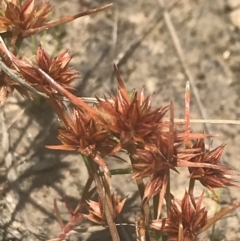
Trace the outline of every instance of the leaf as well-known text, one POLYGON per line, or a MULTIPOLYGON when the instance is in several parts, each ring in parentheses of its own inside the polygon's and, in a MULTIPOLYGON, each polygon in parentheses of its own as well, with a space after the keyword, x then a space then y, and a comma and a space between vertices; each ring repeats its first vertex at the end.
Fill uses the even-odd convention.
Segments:
POLYGON ((78 150, 79 147, 77 146, 73 147, 75 146, 60 145, 48 145, 44 147, 46 147, 46 148, 54 150, 59 150, 70 151, 74 151, 78 150))

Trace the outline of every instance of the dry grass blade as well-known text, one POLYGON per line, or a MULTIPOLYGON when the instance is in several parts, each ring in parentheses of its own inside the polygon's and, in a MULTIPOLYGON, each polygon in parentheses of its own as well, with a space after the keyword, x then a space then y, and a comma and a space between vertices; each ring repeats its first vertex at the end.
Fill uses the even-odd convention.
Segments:
MULTIPOLYGON (((204 119, 207 119, 207 114, 200 98, 196 85, 194 81, 194 78, 191 71, 190 70, 187 63, 183 49, 178 36, 175 28, 172 22, 171 17, 165 6, 164 0, 158 0, 164 12, 163 15, 164 15, 164 19, 166 23, 168 29, 170 33, 179 59, 182 65, 184 71, 191 85, 195 97, 200 110, 201 114, 204 119)), ((208 124, 209 123, 204 123, 207 130, 207 133, 210 133, 210 128, 208 124)))
POLYGON ((19 76, 17 74, 13 73, 11 69, 8 68, 2 60, 0 57, 0 69, 10 78, 26 88, 27 89, 33 93, 40 95, 46 98, 48 98, 48 96, 44 93, 40 92, 31 86, 26 83, 24 79, 23 79, 19 76))
MULTIPOLYGON (((46 94, 39 91, 34 88, 27 83, 26 82, 26 81, 16 74, 9 68, 8 67, 2 60, 2 59, 0 55, 0 69, 10 78, 15 81, 19 84, 23 86, 33 93, 40 95, 47 98, 49 97, 46 94)), ((11 55, 4 42, 1 36, 0 37, 0 41, 10 61, 12 61, 12 63, 16 70, 19 71, 19 70, 12 60, 12 59, 11 55)))
MULTIPOLYGON (((208 124, 206 123, 213 124, 225 124, 236 125, 240 125, 240 120, 234 120, 216 119, 191 119, 190 117, 189 122, 189 123, 204 124, 208 124)), ((90 104, 94 104, 98 103, 98 100, 96 98, 92 97, 77 97, 80 98, 85 102, 90 104)), ((186 119, 178 118, 174 118, 174 122, 177 123, 181 123, 186 124, 186 119)), ((101 101, 105 101, 105 99, 103 98, 97 98, 101 101)), ((65 98, 62 99, 65 101, 69 101, 69 99, 65 98)), ((109 99, 107 100, 112 103, 113 103, 113 100, 109 99)), ((190 86, 189 87, 190 89, 190 86)), ((190 96, 189 97, 190 99, 190 96)))
POLYGON ((120 238, 117 230, 116 225, 111 214, 111 211, 109 206, 105 199, 105 193, 102 182, 101 181, 93 165, 91 165, 88 158, 84 156, 83 157, 85 160, 89 165, 90 171, 94 181, 97 188, 100 199, 105 209, 106 210, 104 210, 107 223, 108 224, 110 233, 113 240, 114 241, 120 241, 120 238))
MULTIPOLYGON (((180 1, 158 0, 161 5, 153 4, 156 9, 146 16, 138 13, 134 18, 123 11, 124 17, 119 10, 119 19, 131 22, 134 26, 148 19, 148 23, 135 31, 134 43, 129 44, 129 38, 121 44, 128 47, 117 56, 113 75, 118 85, 116 94, 106 93, 100 98, 77 97, 73 93, 72 83, 80 74, 68 65, 73 56, 66 51, 53 58, 40 45, 37 51, 35 64, 29 63, 18 55, 23 39, 39 32, 109 8, 112 3, 99 8, 92 9, 56 20, 51 19, 46 21, 48 14, 53 8, 48 2, 40 11, 35 11, 39 3, 34 0, 3 0, 3 2, 10 3, 11 7, 6 8, 5 18, 0 17, 0 25, 4 27, 4 33, 12 34, 12 40, 4 42, 0 37, 0 82, 4 103, 9 95, 15 90, 32 101, 31 91, 44 96, 44 104, 50 106, 60 123, 57 136, 61 144, 44 146, 50 149, 75 152, 82 156, 82 163, 76 162, 63 166, 59 174, 64 174, 67 183, 61 183, 63 193, 69 195, 76 194, 70 182, 69 176, 75 180, 75 170, 79 169, 81 176, 87 182, 81 188, 81 196, 77 197, 77 205, 72 208, 66 195, 61 201, 65 204, 69 216, 67 220, 63 219, 58 199, 48 196, 53 202, 53 217, 60 226, 58 234, 48 233, 56 238, 47 241, 58 241, 67 240, 73 234, 96 232, 106 228, 112 241, 120 241, 120 236, 125 241, 130 240, 125 231, 121 232, 116 226, 135 225, 136 241, 157 241, 161 240, 196 241, 198 235, 230 213, 240 207, 240 202, 232 202, 209 218, 208 207, 203 205, 204 191, 198 199, 195 194, 195 181, 215 194, 216 188, 231 187, 240 188, 238 173, 232 168, 220 162, 225 144, 211 150, 205 142, 206 139, 215 137, 210 128, 210 123, 219 124, 240 124, 240 120, 208 120, 198 92, 192 72, 179 38, 171 16, 171 8, 180 1), (140 45, 154 56, 162 55, 168 46, 164 41, 155 50, 155 33, 165 25, 168 30, 166 33, 171 40, 183 72, 187 80, 185 94, 184 119, 175 118, 174 103, 162 107, 153 105, 152 95, 146 95, 143 89, 129 91, 121 76, 118 67, 125 62, 140 45), (132 174, 131 178, 136 181, 135 186, 138 191, 140 209, 138 213, 139 218, 135 224, 124 224, 118 219, 127 198, 122 199, 113 191, 115 180, 111 179, 111 174, 125 178, 124 174, 132 174), (190 84, 203 119, 191 119, 190 106, 190 84), (182 200, 174 196, 176 188, 189 183, 189 187, 182 200), (192 130, 192 123, 203 123, 206 128, 205 133, 192 130), (151 36, 148 48, 140 44, 156 27, 160 28, 151 36), (99 225, 85 228, 82 224, 87 219, 99 225), (117 157, 124 152, 118 159, 119 163, 107 165, 109 160, 117 157), (172 171, 181 174, 181 183, 171 175, 172 171), (96 191, 98 195, 98 202, 89 199, 96 191), (13 47, 12 53, 7 49, 8 45, 13 47), (81 172, 84 163, 87 171, 81 172), (119 167, 120 162, 128 165, 119 167), (31 23, 30 18, 34 25, 24 25, 31 23), (183 168, 186 172, 182 173, 183 168)), ((22 190, 16 174, 12 175, 8 169, 14 162, 14 155, 11 151, 15 145, 18 153, 18 144, 11 146, 9 128, 4 118, 4 108, 0 109, 0 119, 2 116, 3 156, 2 164, 5 164, 9 187, 16 187, 16 192, 22 190)), ((112 55, 107 55, 108 50, 104 51, 104 56, 97 61, 93 71, 99 67, 105 56, 111 60, 115 57, 118 29, 118 15, 111 11, 97 20, 101 26, 111 23, 111 17, 115 17, 112 40, 106 43, 112 47, 112 55)), ((131 63, 128 69, 135 72, 139 68, 138 61, 143 57, 142 53, 134 57, 134 67, 131 63)), ((86 80, 93 74, 87 72, 78 90, 83 90, 85 85, 93 90, 86 80)), ((164 76, 172 64, 170 51, 164 65, 164 76)), ((88 27, 81 29, 81 33, 97 33, 100 27, 92 28, 92 21, 88 32, 88 27)), ((96 62, 92 47, 85 52, 94 58, 90 62, 96 62)), ((190 8, 186 11, 181 8, 183 14, 193 10, 191 3, 186 3, 190 8)), ((35 140, 35 127, 43 123, 36 119, 34 134, 30 137, 35 140)), ((19 192, 16 204, 13 209, 16 214, 20 198, 19 192)), ((90 46, 95 46, 97 38, 90 41, 90 46)), ((0 198, 5 196, 0 187, 0 198)), ((12 119, 16 121, 23 112, 12 119)), ((135 73, 141 78, 142 71, 135 73)), ((54 230, 51 225, 45 229, 54 230)), ((34 234, 39 232, 29 228, 34 234)), ((168 97, 172 92, 165 91, 168 97)), ((176 22, 179 18, 173 18, 176 8, 172 17, 176 22)), ((187 43, 186 50, 191 51, 187 43)), ((155 72, 150 75, 155 79, 155 72)), ((11 214, 13 223, 15 217, 11 214)), ((30 218, 26 214, 26 221, 30 218)), ((152 85, 148 88, 151 92, 152 85)), ((85 43, 85 37, 81 43, 85 43)), ((54 189, 51 193, 55 195, 54 189)))
POLYGON ((238 208, 240 207, 240 202, 237 202, 233 204, 223 208, 214 215, 213 217, 209 218, 207 224, 200 230, 199 234, 205 231, 209 228, 215 223, 219 220, 220 220, 225 216, 230 213, 234 211, 238 208))
MULTIPOLYGON (((216 119, 190 119, 191 124, 192 123, 207 124, 205 123, 214 124, 225 124, 236 125, 240 125, 240 120, 230 120, 218 119, 220 120, 216 119)), ((178 123, 184 123, 184 119, 176 118, 173 120, 178 123)))
POLYGON ((68 16, 61 19, 55 20, 51 20, 53 21, 48 22, 42 27, 37 28, 35 29, 31 29, 27 30, 22 33, 22 37, 27 37, 33 34, 35 34, 47 29, 52 28, 52 27, 61 25, 65 23, 67 23, 74 20, 75 19, 85 16, 93 14, 104 10, 112 6, 112 3, 111 3, 101 7, 97 8, 88 10, 84 12, 76 14, 77 15, 68 16))
POLYGON ((157 219, 159 219, 161 214, 162 210, 163 203, 167 188, 167 187, 169 184, 169 172, 165 174, 163 180, 163 186, 160 192, 159 197, 158 211, 157 215, 157 219))
MULTIPOLYGON (((190 85, 188 80, 186 84, 185 97, 185 130, 187 134, 189 135, 190 131, 190 85)), ((190 140, 187 140, 185 146, 186 144, 186 148, 190 148, 191 146, 190 140)), ((190 136, 186 137, 188 138, 190 136)))
POLYGON ((82 108, 89 112, 90 113, 94 114, 95 113, 94 110, 83 101, 79 98, 78 98, 74 95, 68 91, 59 84, 52 78, 40 68, 36 65, 34 67, 35 69, 50 85, 52 87, 55 89, 64 96, 69 99, 70 103, 71 102, 78 107, 82 108))

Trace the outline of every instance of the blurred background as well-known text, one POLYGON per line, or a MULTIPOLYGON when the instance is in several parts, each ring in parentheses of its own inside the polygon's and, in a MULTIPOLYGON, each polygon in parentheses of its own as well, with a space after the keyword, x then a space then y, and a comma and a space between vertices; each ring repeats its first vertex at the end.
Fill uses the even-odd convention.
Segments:
MULTIPOLYGON (((184 96, 185 86, 190 76, 191 86, 191 118, 204 119, 219 119, 238 120, 240 116, 240 0, 175 0, 165 1, 165 8, 171 19, 177 35, 173 38, 165 21, 163 8, 158 0, 116 0, 111 8, 99 13, 81 18, 57 28, 51 29, 25 41, 20 55, 32 56, 39 43, 53 56, 67 48, 74 57, 70 64, 80 72, 80 78, 75 83, 75 94, 82 97, 100 97, 116 92, 116 80, 113 74, 113 63, 117 64, 128 90, 144 88, 147 95, 154 93, 154 106, 165 106, 173 100, 176 118, 184 118, 184 96), (174 41, 179 41, 185 59, 181 62, 174 41)), ((68 195, 73 206, 77 204, 87 177, 87 171, 78 155, 47 150, 44 146, 58 143, 56 138, 58 122, 48 107, 43 103, 30 103, 16 94, 11 97, 6 104, 4 122, 9 126, 11 166, 6 166, 6 156, 1 156, 0 181, 4 182, 7 178, 13 188, 6 196, 8 208, 3 209, 3 214, 0 218, 0 236, 7 240, 44 240, 56 237, 61 231, 53 213, 53 200, 68 195)), ((240 125, 210 124, 206 125, 192 124, 192 130, 219 134, 212 143, 212 147, 226 143, 223 161, 240 171, 240 125)), ((123 196, 130 195, 118 223, 134 221, 134 215, 139 213, 139 201, 134 181, 128 175, 113 178, 112 188, 123 196)), ((109 3, 109 1, 71 0, 67 1, 49 0, 55 8, 53 15, 55 19, 109 3)), ((236 212, 216 224, 216 240, 237 240, 240 236, 240 212, 236 212)), ((71 237, 72 240, 111 240, 107 231, 87 223, 78 234, 71 237)), ((240 201, 240 190, 226 188, 220 194, 220 204, 224 205, 236 201, 240 201)), ((182 197, 187 186, 187 181, 177 174, 172 183, 176 197, 182 197)), ((120 227, 120 235, 124 241, 134 240, 134 227, 120 227)), ((210 214, 214 213, 218 207, 210 198, 206 198, 206 204, 210 209, 210 214)), ((123 164, 110 160, 109 165, 115 167, 123 164)), ((66 215, 64 205, 60 204, 61 214, 66 215)), ((196 195, 200 195, 202 189, 198 187, 196 195)), ((181 175, 188 175, 186 171, 181 175)))

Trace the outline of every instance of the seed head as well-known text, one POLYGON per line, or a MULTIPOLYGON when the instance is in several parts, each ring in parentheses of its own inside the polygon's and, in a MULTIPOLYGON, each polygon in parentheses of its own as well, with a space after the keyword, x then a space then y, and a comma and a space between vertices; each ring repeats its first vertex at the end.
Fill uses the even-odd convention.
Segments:
POLYGON ((203 192, 202 194, 197 202, 192 198, 193 197, 186 192, 182 200, 175 199, 177 198, 172 199, 171 204, 169 218, 164 218, 157 220, 153 220, 151 226, 153 228, 162 231, 168 235, 168 241, 177 241, 181 240, 188 241, 195 241, 197 236, 202 228, 206 225, 207 221, 207 213, 206 209, 201 207, 202 202, 203 198, 203 192), (181 234, 181 237, 178 236, 181 234))
POLYGON ((204 139, 198 139, 192 147, 193 149, 198 150, 199 154, 193 157, 188 161, 198 163, 207 163, 212 165, 212 168, 196 167, 190 167, 189 170, 190 174, 190 178, 197 180, 199 180, 201 184, 210 190, 214 193, 214 188, 220 188, 228 186, 232 186, 239 187, 238 182, 232 177, 237 175, 232 169, 224 165, 220 164, 220 162, 223 151, 225 145, 220 146, 211 151, 205 148, 204 139))
MULTIPOLYGON (((104 213, 104 209, 101 201, 100 198, 98 202, 96 202, 91 200, 87 201, 89 213, 88 215, 83 215, 91 221, 96 223, 99 224, 103 224, 103 226, 106 222, 105 214, 104 213)), ((120 201, 120 197, 118 195, 112 194, 111 196, 111 200, 113 207, 113 219, 115 219, 121 212, 125 203, 127 198, 124 198, 124 199, 120 201)))
MULTIPOLYGON (((63 87, 67 89, 73 89, 70 85, 78 76, 78 72, 76 71, 68 65, 72 57, 67 51, 58 54, 56 57, 52 58, 49 55, 43 48, 41 45, 38 46, 36 57, 36 62, 37 66, 41 69, 48 75, 56 82, 63 87)), ((23 60, 17 59, 19 58, 14 57, 14 62, 19 69, 21 74, 26 80, 30 84, 37 87, 38 89, 47 93, 55 93, 56 91, 50 87, 49 83, 41 76, 31 64, 23 60)))
POLYGON ((118 83, 118 90, 116 96, 111 98, 104 101, 100 101, 96 106, 99 116, 104 124, 106 129, 117 139, 119 140, 119 144, 113 152, 114 153, 118 152, 119 150, 124 149, 131 153, 133 147, 144 146, 145 143, 150 143, 153 139, 157 139, 156 133, 158 132, 160 128, 163 128, 162 119, 169 107, 161 107, 157 109, 153 109, 151 106, 151 96, 144 97, 143 89, 137 92, 134 91, 130 94, 128 93, 124 84, 119 74, 117 67, 115 65, 115 73, 117 77, 118 83))
POLYGON ((114 147, 112 146, 117 144, 111 138, 108 132, 102 128, 101 122, 90 117, 87 112, 83 113, 80 109, 74 108, 73 111, 69 112, 68 115, 70 119, 71 123, 67 122, 64 128, 59 128, 58 139, 61 141, 62 145, 52 146, 47 147, 51 149, 56 149, 70 151, 77 151, 86 156, 92 159, 106 171, 108 172, 107 166, 105 162, 101 156, 104 153, 108 153, 114 147))
POLYGON ((49 14, 54 8, 47 2, 43 1, 27 0, 23 1, 17 0, 3 0, 1 4, 2 11, 0 13, 0 33, 4 33, 8 35, 12 36, 12 43, 13 45, 19 36, 22 37, 25 31, 31 29, 35 29, 43 26, 49 14))

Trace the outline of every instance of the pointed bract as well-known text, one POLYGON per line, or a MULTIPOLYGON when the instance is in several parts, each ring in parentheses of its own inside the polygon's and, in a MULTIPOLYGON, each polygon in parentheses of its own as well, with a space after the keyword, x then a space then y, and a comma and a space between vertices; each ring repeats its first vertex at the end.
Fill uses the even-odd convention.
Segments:
POLYGON ((51 149, 56 149, 69 151, 74 150, 80 152, 81 154, 91 158, 93 160, 106 171, 108 172, 107 165, 101 156, 101 155, 105 153, 109 153, 116 143, 111 137, 107 131, 103 129, 101 122, 97 120, 91 118, 87 113, 83 113, 80 109, 74 107, 73 110, 67 114, 69 115, 71 121, 71 125, 69 125, 69 122, 65 122, 65 127, 60 129, 58 133, 58 138, 62 143, 64 145, 54 146, 46 146, 51 149))
POLYGON ((192 147, 192 149, 199 149, 201 150, 198 155, 194 156, 188 160, 190 162, 202 164, 208 164, 212 165, 212 168, 196 167, 189 167, 190 178, 197 180, 199 180, 201 184, 210 190, 214 193, 214 188, 221 188, 225 187, 230 186, 240 187, 239 182, 233 178, 236 176, 236 172, 230 168, 221 164, 220 163, 221 158, 225 144, 220 146, 211 151, 205 148, 205 144, 203 139, 198 139, 192 147))
MULTIPOLYGON (((88 215, 84 215, 86 218, 95 223, 104 225, 106 221, 106 220, 102 203, 101 204, 100 198, 98 202, 92 201, 91 200, 87 201, 89 213, 88 215)), ((120 201, 120 199, 118 195, 112 194, 111 196, 111 200, 113 208, 113 219, 114 219, 120 214, 127 199, 128 198, 124 198, 124 199, 120 201)))
POLYGON ((184 239, 182 240, 191 241, 196 241, 197 236, 201 230, 207 223, 207 213, 206 209, 201 207, 202 202, 203 198, 203 193, 200 197, 198 201, 192 200, 192 197, 186 191, 182 201, 175 198, 171 201, 170 211, 169 218, 164 218, 152 221, 151 227, 158 230, 162 231, 168 235, 168 240, 174 241, 178 241, 179 233, 180 228, 184 239))
POLYGON ((30 29, 34 29, 43 26, 49 14, 53 9, 53 8, 48 2, 31 0, 25 0, 22 4, 21 1, 6 0, 2 0, 2 16, 0 16, 0 32, 8 34, 12 36, 12 46, 20 35, 22 37, 23 32, 30 29))
POLYGON ((24 38, 28 37, 32 35, 56 26, 69 22, 80 17, 92 14, 103 10, 111 6, 111 4, 105 5, 105 6, 90 10, 70 16, 60 19, 52 21, 47 22, 46 20, 54 8, 50 4, 44 0, 40 1, 32 0, 19 1, 11 0, 2 0, 1 2, 0 23, 0 33, 7 37, 9 36, 12 37, 12 47, 16 43, 17 38, 24 38))
MULTIPOLYGON (((78 76, 78 72, 72 68, 68 66, 69 63, 72 58, 72 56, 66 51, 59 53, 56 57, 52 58, 49 55, 43 48, 41 45, 39 45, 36 56, 37 66, 41 69, 59 84, 63 87, 67 89, 73 89, 70 85, 78 76)), ((26 80, 30 84, 43 91, 49 93, 56 93, 56 91, 50 86, 48 82, 43 79, 42 77, 31 64, 23 60, 18 59, 14 55, 13 60, 14 62, 19 69, 21 74, 26 80)))

